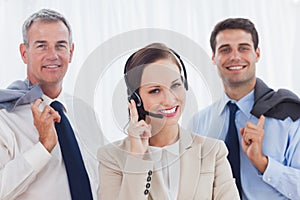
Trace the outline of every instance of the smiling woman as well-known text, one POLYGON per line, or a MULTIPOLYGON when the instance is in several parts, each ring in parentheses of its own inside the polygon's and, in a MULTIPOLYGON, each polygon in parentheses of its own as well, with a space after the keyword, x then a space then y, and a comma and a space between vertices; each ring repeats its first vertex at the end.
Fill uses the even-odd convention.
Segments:
POLYGON ((153 43, 139 50, 130 56, 126 63, 124 73, 128 96, 128 104, 130 119, 128 130, 128 138, 100 148, 98 152, 98 158, 100 162, 99 172, 100 178, 100 185, 98 193, 101 199, 225 199, 239 199, 239 195, 232 177, 230 167, 226 158, 227 152, 224 142, 197 136, 181 128, 178 121, 183 111, 186 98, 186 90, 188 89, 187 78, 184 65, 177 53, 163 44, 159 43, 153 43))

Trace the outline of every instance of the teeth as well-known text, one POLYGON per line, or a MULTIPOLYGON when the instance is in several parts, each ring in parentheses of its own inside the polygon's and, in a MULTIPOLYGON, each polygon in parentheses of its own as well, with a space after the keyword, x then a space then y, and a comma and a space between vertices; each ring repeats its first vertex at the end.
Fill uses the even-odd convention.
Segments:
POLYGON ((239 70, 243 68, 243 66, 233 66, 228 68, 230 70, 239 70))
POLYGON ((174 107, 174 108, 167 110, 161 110, 162 113, 167 114, 171 114, 175 112, 177 107, 174 107))
POLYGON ((52 66, 45 66, 45 68, 52 68, 50 69, 54 68, 58 68, 58 66, 56 65, 52 66))

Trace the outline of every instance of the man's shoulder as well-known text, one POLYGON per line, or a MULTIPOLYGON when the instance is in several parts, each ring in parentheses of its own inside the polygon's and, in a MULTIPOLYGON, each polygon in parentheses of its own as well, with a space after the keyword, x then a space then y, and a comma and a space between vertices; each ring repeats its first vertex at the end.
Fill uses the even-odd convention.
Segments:
POLYGON ((5 109, 0 109, 0 116, 13 117, 19 116, 21 117, 31 115, 31 104, 26 104, 24 105, 20 105, 15 108, 15 110, 10 112, 5 109))
POLYGON ((213 113, 218 112, 218 110, 220 106, 221 100, 218 100, 209 105, 203 108, 197 112, 195 113, 194 118, 197 117, 195 118, 200 118, 205 117, 212 114, 213 113))
POLYGON ((3 134, 7 134, 20 131, 22 128, 22 131, 29 132, 34 128, 33 122, 33 118, 31 110, 31 106, 32 105, 28 104, 27 105, 23 105, 16 107, 15 111, 9 112, 4 109, 0 109, 0 125, 1 135, 3 134))

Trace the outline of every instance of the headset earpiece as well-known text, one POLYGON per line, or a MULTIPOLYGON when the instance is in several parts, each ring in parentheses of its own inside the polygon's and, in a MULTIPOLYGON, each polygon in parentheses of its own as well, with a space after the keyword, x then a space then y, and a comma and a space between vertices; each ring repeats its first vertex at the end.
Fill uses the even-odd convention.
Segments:
POLYGON ((183 72, 183 76, 181 76, 182 78, 183 83, 186 90, 188 90, 187 74, 186 69, 184 63, 180 57, 179 54, 177 54, 174 50, 170 49, 169 49, 171 53, 175 55, 179 61, 181 68, 183 72))
POLYGON ((141 107, 142 106, 142 102, 140 96, 135 92, 134 92, 129 96, 128 97, 128 101, 131 102, 129 101, 134 100, 136 104, 137 107, 141 107))
MULTIPOLYGON (((153 113, 145 110, 143 104, 143 103, 137 91, 132 88, 128 80, 127 73, 126 68, 127 70, 127 67, 130 63, 133 57, 136 53, 133 53, 128 59, 126 62, 124 70, 124 78, 128 91, 128 93, 132 93, 128 96, 128 101, 130 102, 132 98, 135 101, 137 110, 138 111, 139 119, 137 120, 145 120, 147 114, 148 115, 156 118, 160 118, 160 119, 164 117, 162 114, 153 113)), ((169 48, 170 53, 172 53, 177 58, 179 62, 180 68, 183 72, 183 76, 182 74, 181 77, 183 83, 186 90, 188 90, 187 74, 186 71, 185 66, 179 55, 174 50, 170 49, 169 48)))
POLYGON ((134 100, 136 104, 136 108, 138 113, 139 119, 138 117, 138 121, 143 120, 145 120, 146 116, 146 111, 145 111, 140 97, 138 93, 137 92, 133 92, 129 97, 128 95, 128 101, 131 102, 129 101, 134 100))
POLYGON ((185 89, 188 90, 188 86, 186 81, 182 75, 181 74, 181 79, 183 83, 185 89))

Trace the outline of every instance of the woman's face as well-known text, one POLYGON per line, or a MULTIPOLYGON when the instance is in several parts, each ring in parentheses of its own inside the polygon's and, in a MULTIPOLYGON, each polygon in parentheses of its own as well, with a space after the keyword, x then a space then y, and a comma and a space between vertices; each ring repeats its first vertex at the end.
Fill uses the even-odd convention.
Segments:
POLYGON ((176 64, 169 59, 162 59, 157 61, 146 66, 143 72, 141 80, 141 85, 139 91, 140 96, 143 102, 145 110, 154 113, 163 115, 164 117, 161 119, 147 116, 145 120, 149 123, 151 117, 151 122, 155 122, 158 120, 165 125, 177 125, 179 119, 183 110, 185 102, 186 95, 186 91, 183 84, 180 73, 179 68, 176 64))

